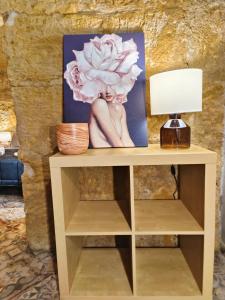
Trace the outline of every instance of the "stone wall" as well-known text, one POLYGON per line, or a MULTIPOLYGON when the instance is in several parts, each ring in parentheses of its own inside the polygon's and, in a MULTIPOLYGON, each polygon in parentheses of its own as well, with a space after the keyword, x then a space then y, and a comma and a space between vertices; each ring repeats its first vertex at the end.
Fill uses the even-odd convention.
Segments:
MULTIPOLYGON (((0 4, 0 11, 2 23, 1 30, 1 37, 5 54, 7 58, 7 73, 15 106, 18 124, 17 129, 21 146, 20 156, 26 164, 26 169, 23 179, 24 196, 26 205, 28 238, 32 249, 48 249, 52 238, 52 226, 51 203, 48 158, 53 152, 55 148, 54 126, 61 121, 62 113, 62 38, 64 34, 120 32, 131 31, 144 31, 145 39, 147 78, 152 74, 162 71, 186 67, 195 67, 202 68, 204 72, 204 88, 203 109, 202 113, 189 114, 184 117, 192 128, 192 142, 216 151, 218 155, 217 237, 217 245, 219 245, 220 235, 219 212, 221 155, 223 136, 225 67, 224 63, 225 31, 225 5, 224 0, 125 0, 1 0, 0 4)), ((154 175, 153 182, 144 169, 137 169, 138 179, 136 191, 138 195, 144 193, 144 197, 154 197, 168 198, 173 190, 169 182, 161 182, 157 174, 169 174, 168 168, 153 170, 154 175)), ((149 101, 149 82, 147 82, 147 107, 149 131, 149 142, 159 142, 159 128, 166 117, 151 117, 149 101)), ((101 197, 102 193, 109 198, 110 189, 103 191, 94 191, 96 197, 101 197)), ((92 194, 96 187, 96 180, 89 184, 89 189, 92 194)), ((83 193, 84 198, 90 197, 85 189, 83 193)))
POLYGON ((3 43, 4 31, 3 26, 4 22, 3 17, 0 16, 0 131, 10 131, 15 132, 16 126, 16 118, 14 110, 13 99, 12 100, 11 90, 8 78, 7 71, 7 58, 4 52, 3 51, 3 43))

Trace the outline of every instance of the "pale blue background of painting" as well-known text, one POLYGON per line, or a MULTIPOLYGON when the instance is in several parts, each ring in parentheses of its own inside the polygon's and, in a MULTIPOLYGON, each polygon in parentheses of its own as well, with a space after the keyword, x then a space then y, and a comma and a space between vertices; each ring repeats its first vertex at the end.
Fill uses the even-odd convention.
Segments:
MULTIPOLYGON (((148 146, 147 127, 145 101, 145 61, 144 38, 144 34, 140 32, 136 32, 134 33, 115 33, 121 36, 123 41, 133 38, 133 39, 137 46, 139 54, 139 58, 137 64, 142 70, 132 90, 128 94, 128 101, 124 105, 126 110, 128 129, 132 140, 136 146, 148 146)), ((64 88, 63 121, 67 123, 80 122, 88 122, 90 113, 90 104, 73 100, 73 93, 64 79, 64 88)), ((63 73, 65 72, 67 63, 75 59, 75 56, 71 50, 83 50, 83 44, 96 36, 101 37, 101 34, 84 34, 80 35, 64 35, 64 68, 63 73)))

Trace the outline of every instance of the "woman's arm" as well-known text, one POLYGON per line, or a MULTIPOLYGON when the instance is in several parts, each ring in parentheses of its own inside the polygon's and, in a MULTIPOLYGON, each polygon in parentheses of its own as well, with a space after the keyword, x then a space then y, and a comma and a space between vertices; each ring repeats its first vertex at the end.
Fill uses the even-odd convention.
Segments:
POLYGON ((133 147, 135 146, 133 142, 130 137, 127 125, 126 111, 123 105, 122 106, 122 116, 121 120, 122 132, 122 141, 125 147, 133 147))
POLYGON ((101 129, 112 146, 117 147, 123 147, 124 145, 116 131, 111 121, 111 119, 107 103, 104 99, 98 98, 100 99, 96 99, 92 105, 92 111, 99 124, 101 127, 101 129))

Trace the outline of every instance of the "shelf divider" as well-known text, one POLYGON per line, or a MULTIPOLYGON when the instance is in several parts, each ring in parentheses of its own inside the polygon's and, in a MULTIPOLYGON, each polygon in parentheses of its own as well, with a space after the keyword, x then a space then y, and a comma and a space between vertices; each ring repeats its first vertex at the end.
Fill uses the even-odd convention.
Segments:
POLYGON ((135 214, 134 197, 134 174, 133 165, 131 165, 129 166, 130 180, 130 202, 131 218, 131 228, 134 233, 135 230, 135 214))
POLYGON ((136 247, 135 228, 135 215, 134 196, 134 172, 133 165, 131 165, 129 166, 130 178, 130 200, 131 218, 131 227, 132 231, 131 246, 132 266, 132 272, 133 290, 133 294, 135 297, 137 293, 136 272, 136 247))
POLYGON ((136 239, 135 234, 132 234, 132 239, 131 241, 132 245, 131 249, 132 249, 131 253, 132 257, 132 272, 133 288, 133 295, 136 296, 137 294, 137 280, 136 271, 137 273, 136 264, 136 239))

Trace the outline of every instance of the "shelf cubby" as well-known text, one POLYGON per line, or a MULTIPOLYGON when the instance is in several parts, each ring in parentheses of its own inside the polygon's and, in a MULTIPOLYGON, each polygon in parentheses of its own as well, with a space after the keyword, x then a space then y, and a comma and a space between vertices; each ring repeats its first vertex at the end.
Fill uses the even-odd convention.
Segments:
POLYGON ((136 248, 136 266, 137 288, 137 295, 142 296, 191 296, 193 297, 202 295, 202 279, 203 273, 202 269, 203 263, 203 236, 191 236, 186 235, 184 236, 178 236, 180 247, 168 248, 136 248), (193 250, 187 245, 193 245, 193 250))
MULTIPOLYGON (((113 199, 89 200, 82 200, 81 185, 86 183, 81 182, 80 177, 81 168, 62 168, 61 172, 62 180, 62 185, 65 221, 66 219, 65 227, 66 235, 69 236, 87 234, 98 235, 111 235, 115 234, 124 235, 129 234, 131 230, 130 209, 130 195, 129 172, 129 168, 125 166, 113 167, 112 174, 113 172, 113 199), (119 182, 124 179, 124 184, 122 188, 119 188, 119 182)), ((88 178, 87 183, 88 185, 88 178)))
POLYGON ((136 234, 182 234, 184 233, 189 234, 203 234, 203 229, 185 206, 181 200, 135 200, 136 223, 136 234))
MULTIPOLYGON (((175 199, 135 199, 134 203, 135 207, 135 228, 137 234, 196 234, 204 234, 204 201, 205 179, 205 172, 204 165, 178 165, 179 182, 178 193, 179 199, 173 200, 175 199)), ((171 193, 171 198, 174 196, 171 193)))
POLYGON ((115 236, 115 247, 97 247, 93 248, 89 247, 84 247, 86 236, 77 236, 75 237, 67 237, 67 256, 71 258, 68 262, 68 268, 70 271, 71 276, 70 285, 70 296, 110 296, 114 295, 119 296, 128 296, 132 295, 132 274, 131 265, 132 267, 131 258, 131 236, 115 236))
POLYGON ((91 149, 81 155, 65 155, 57 154, 50 158, 51 177, 55 226, 60 300, 132 300, 212 300, 215 222, 216 153, 193 145, 188 149, 175 149, 168 150, 160 149, 159 145, 151 145, 146 148, 118 149, 91 149), (162 190, 169 186, 165 200, 160 197, 160 186, 156 186, 159 190, 153 195, 158 195, 160 199, 151 199, 151 189, 155 185, 147 186, 149 182, 148 178, 153 176, 153 182, 157 182, 158 175, 165 177, 160 183, 162 190), (172 199, 174 188, 174 180, 170 172, 170 165, 175 165, 178 172, 178 196, 176 200, 172 199), (136 181, 139 171, 143 175, 141 185, 136 181), (147 170, 147 178, 143 177, 147 170), (104 193, 104 188, 108 190, 104 193))

